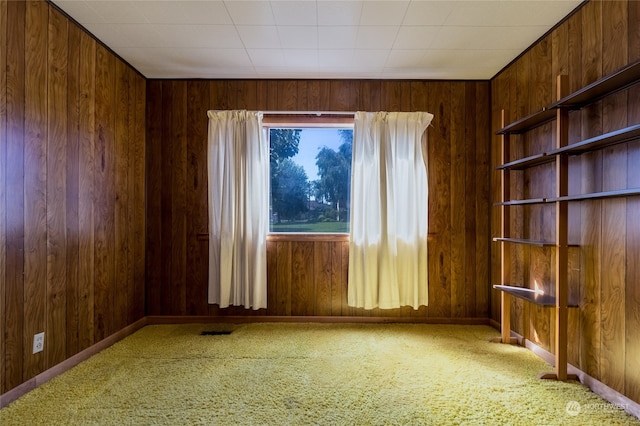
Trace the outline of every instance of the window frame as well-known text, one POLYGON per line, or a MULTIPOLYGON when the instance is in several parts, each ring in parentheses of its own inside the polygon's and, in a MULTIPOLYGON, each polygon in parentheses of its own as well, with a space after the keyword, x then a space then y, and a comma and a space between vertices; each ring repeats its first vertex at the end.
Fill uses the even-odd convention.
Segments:
MULTIPOLYGON (((265 133, 267 141, 269 141, 269 130, 272 128, 288 128, 292 129, 309 128, 331 128, 342 129, 349 128, 353 129, 354 125, 355 116, 350 114, 335 114, 325 113, 309 114, 293 113, 289 114, 275 114, 263 113, 262 128, 265 133)), ((348 241, 349 232, 338 233, 318 232, 291 232, 273 231, 269 230, 266 237, 270 241, 290 241, 294 239, 297 241, 348 241)))

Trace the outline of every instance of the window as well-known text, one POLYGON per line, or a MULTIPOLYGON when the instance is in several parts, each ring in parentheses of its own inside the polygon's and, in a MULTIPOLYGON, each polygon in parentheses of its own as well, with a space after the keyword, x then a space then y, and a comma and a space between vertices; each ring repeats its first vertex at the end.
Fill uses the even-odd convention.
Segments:
POLYGON ((353 124, 337 123, 312 123, 307 117, 306 121, 287 125, 265 122, 270 149, 270 221, 269 230, 273 233, 349 233, 349 204, 351 173, 351 149, 353 137, 353 124))

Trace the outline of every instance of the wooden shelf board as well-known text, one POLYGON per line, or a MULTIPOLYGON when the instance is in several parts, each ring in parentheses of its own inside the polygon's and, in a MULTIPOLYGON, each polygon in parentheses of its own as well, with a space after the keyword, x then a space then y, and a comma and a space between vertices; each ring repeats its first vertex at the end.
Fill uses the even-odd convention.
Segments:
POLYGON ((632 141, 640 138, 640 124, 638 124, 598 136, 548 152, 547 155, 551 156, 564 153, 571 155, 577 155, 594 150, 621 143, 632 141))
POLYGON ((526 131, 546 123, 552 120, 556 117, 556 113, 555 109, 548 109, 546 108, 539 111, 512 123, 499 130, 496 134, 505 134, 509 133, 514 134, 522 133, 526 131))
POLYGON ((505 292, 514 296, 528 301, 541 306, 555 306, 556 300, 554 296, 546 294, 542 294, 538 293, 531 289, 519 287, 503 285, 493 285, 494 288, 505 292))
POLYGON ((512 200, 495 203, 496 206, 523 205, 534 204, 542 204, 547 203, 547 199, 543 198, 534 198, 536 199, 532 199, 512 200))
POLYGON ((542 247, 551 246, 555 246, 555 243, 551 242, 531 240, 527 239, 509 238, 499 237, 495 237, 492 241, 499 242, 504 242, 520 244, 530 245, 542 247))
POLYGON ((553 157, 549 157, 546 153, 542 153, 520 159, 512 161, 508 163, 503 164, 497 167, 498 170, 520 170, 539 165, 545 164, 553 161, 556 159, 553 157))
MULTIPOLYGON (((556 307, 556 300, 555 296, 548 294, 541 294, 531 289, 520 287, 504 285, 499 285, 495 284, 493 288, 503 291, 518 298, 523 299, 540 306, 549 306, 556 307)), ((570 303, 567 307, 577 307, 577 303, 570 303)))
POLYGON ((619 70, 602 78, 583 88, 561 99, 550 106, 549 108, 567 107, 576 109, 596 101, 606 96, 628 87, 640 81, 640 60, 626 66, 619 70))
POLYGON ((560 197, 556 197, 547 199, 548 202, 565 201, 578 201, 594 199, 601 199, 618 197, 633 196, 640 195, 640 188, 630 188, 628 189, 616 190, 593 193, 573 195, 564 196, 560 197))

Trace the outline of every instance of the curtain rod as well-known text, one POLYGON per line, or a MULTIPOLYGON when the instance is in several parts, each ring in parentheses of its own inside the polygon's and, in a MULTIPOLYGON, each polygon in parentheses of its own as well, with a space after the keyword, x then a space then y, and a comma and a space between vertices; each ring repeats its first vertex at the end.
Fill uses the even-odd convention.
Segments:
MULTIPOLYGON (((327 115, 355 115, 355 112, 343 111, 283 111, 261 110, 256 110, 255 112, 260 112, 266 115, 314 115, 318 116, 327 115)), ((228 110, 210 110, 213 112, 219 112, 226 111, 228 110)))

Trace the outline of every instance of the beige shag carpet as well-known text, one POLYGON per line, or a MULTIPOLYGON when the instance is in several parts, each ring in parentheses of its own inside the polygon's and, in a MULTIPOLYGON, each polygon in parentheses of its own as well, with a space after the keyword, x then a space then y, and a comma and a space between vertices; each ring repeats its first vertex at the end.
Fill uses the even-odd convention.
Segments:
POLYGON ((578 383, 538 380, 536 375, 551 368, 525 348, 487 342, 498 333, 491 327, 406 324, 261 324, 238 325, 170 325, 148 326, 19 399, 0 411, 0 425, 403 425, 623 425, 640 424, 639 420, 603 400, 578 383), (230 335, 201 335, 202 331, 220 331, 221 327, 234 330, 230 335))

